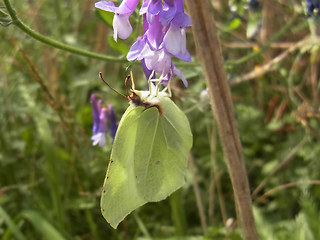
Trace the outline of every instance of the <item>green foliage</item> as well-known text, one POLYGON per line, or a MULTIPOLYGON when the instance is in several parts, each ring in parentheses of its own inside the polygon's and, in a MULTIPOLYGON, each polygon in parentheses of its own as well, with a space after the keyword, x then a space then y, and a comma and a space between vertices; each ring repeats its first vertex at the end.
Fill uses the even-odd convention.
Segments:
POLYGON ((241 20, 238 18, 234 18, 230 23, 228 26, 228 30, 231 31, 237 29, 241 24, 241 20))
POLYGON ((61 234, 44 218, 38 213, 34 211, 29 210, 22 213, 22 216, 29 220, 32 224, 37 230, 37 231, 41 233, 44 239, 53 240, 64 240, 65 238, 61 236, 61 234))
POLYGON ((24 240, 26 239, 23 234, 20 230, 18 226, 16 225, 14 221, 2 207, 0 205, 0 216, 1 218, 5 223, 8 227, 8 228, 6 232, 7 233, 3 233, 3 239, 8 239, 8 236, 12 235, 10 233, 12 232, 15 237, 19 240, 24 240))
POLYGON ((108 41, 107 41, 109 46, 111 47, 118 52, 122 53, 123 54, 127 54, 130 48, 129 46, 120 40, 119 39, 116 43, 111 35, 110 37, 109 35, 108 41))
POLYGON ((114 13, 106 11, 100 9, 96 9, 97 12, 105 22, 106 23, 111 27, 112 27, 114 13))
POLYGON ((0 25, 4 27, 6 27, 10 25, 11 24, 11 20, 8 14, 3 11, 0 9, 0 25))
POLYGON ((302 239, 309 240, 314 240, 319 239, 319 232, 320 234, 319 225, 319 220, 320 212, 315 205, 313 199, 309 195, 304 194, 300 201, 302 207, 300 211, 293 220, 282 220, 270 221, 266 220, 263 216, 263 209, 254 208, 255 218, 259 231, 260 239, 271 240, 276 239, 282 240, 291 239, 298 240, 302 239))

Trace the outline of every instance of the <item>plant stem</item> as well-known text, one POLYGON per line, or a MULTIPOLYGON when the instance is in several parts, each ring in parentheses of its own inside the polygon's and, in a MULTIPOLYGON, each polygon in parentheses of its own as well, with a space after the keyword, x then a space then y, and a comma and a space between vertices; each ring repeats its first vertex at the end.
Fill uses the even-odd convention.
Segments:
POLYGON ((127 60, 121 56, 122 57, 115 57, 97 53, 79 48, 76 47, 71 45, 66 44, 45 36, 35 31, 25 24, 17 17, 15 12, 9 0, 3 0, 6 8, 12 20, 12 23, 20 29, 31 37, 43 43, 59 49, 73 53, 79 55, 102 60, 116 62, 127 62, 127 60))
POLYGON ((305 181, 301 181, 289 183, 277 186, 278 187, 273 188, 270 190, 266 192, 261 196, 255 200, 255 203, 263 202, 264 199, 269 196, 277 192, 288 188, 295 187, 299 185, 320 185, 320 180, 303 180, 305 181))
POLYGON ((193 186, 193 188, 195 195, 197 205, 200 219, 202 229, 204 235, 207 231, 207 222, 204 207, 203 202, 201 196, 200 188, 197 179, 197 170, 196 166, 194 162, 193 156, 190 153, 189 158, 189 166, 193 176, 193 182, 192 180, 193 186))
POLYGON ((251 240, 256 240, 258 237, 253 216, 251 199, 248 180, 246 172, 245 165, 242 154, 242 149, 234 117, 233 106, 230 89, 228 85, 224 68, 224 63, 214 20, 207 0, 188 0, 186 1, 192 20, 193 35, 195 40, 197 53, 202 62, 211 100, 213 113, 216 121, 221 142, 226 159, 229 172, 235 196, 235 200, 239 219, 242 227, 244 239, 251 240))
POLYGON ((187 235, 187 231, 186 222, 184 211, 182 204, 181 197, 181 189, 179 189, 170 196, 169 198, 171 209, 172 215, 172 219, 175 227, 176 235, 179 236, 185 236, 187 235))

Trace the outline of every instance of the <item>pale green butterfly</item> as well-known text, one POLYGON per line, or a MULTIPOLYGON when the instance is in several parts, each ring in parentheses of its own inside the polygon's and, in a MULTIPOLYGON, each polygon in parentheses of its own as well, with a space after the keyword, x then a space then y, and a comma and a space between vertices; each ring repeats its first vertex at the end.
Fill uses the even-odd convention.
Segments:
POLYGON ((130 101, 130 105, 125 112, 120 121, 113 145, 110 159, 102 191, 101 202, 101 210, 104 217, 113 228, 117 228, 118 224, 132 211, 148 202, 156 202, 162 200, 184 185, 186 176, 188 161, 188 154, 192 145, 192 135, 189 123, 186 116, 170 98, 170 94, 166 92, 167 88, 159 93, 159 85, 149 84, 151 91, 140 91, 134 90, 134 84, 132 80, 132 86, 131 95, 127 97, 130 101))

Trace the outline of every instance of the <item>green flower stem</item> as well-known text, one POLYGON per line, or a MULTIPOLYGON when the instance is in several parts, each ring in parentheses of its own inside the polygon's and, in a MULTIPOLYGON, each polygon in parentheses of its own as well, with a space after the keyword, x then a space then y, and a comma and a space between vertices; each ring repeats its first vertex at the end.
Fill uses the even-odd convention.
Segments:
POLYGON ((179 236, 186 236, 187 234, 187 227, 185 215, 182 203, 181 196, 181 189, 180 189, 175 192, 169 197, 172 215, 172 219, 175 227, 176 235, 179 236))
POLYGON ((115 57, 97 53, 79 48, 66 44, 45 36, 35 31, 26 25, 17 17, 15 12, 9 0, 3 0, 6 8, 12 20, 12 23, 23 31, 30 36, 35 39, 43 43, 62 50, 70 52, 75 54, 97 59, 108 61, 117 62, 127 62, 127 60, 123 57, 115 57))

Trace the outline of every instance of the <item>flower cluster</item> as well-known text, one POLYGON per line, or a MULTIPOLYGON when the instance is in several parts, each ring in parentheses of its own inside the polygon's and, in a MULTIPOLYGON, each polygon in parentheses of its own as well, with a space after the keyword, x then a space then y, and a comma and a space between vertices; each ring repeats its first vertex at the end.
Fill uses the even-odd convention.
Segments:
MULTIPOLYGON (((180 77, 187 87, 187 82, 180 70, 175 67, 171 60, 172 56, 188 62, 191 62, 191 57, 186 47, 186 31, 184 27, 191 26, 191 20, 189 16, 184 13, 183 0, 143 0, 139 15, 143 15, 143 28, 144 32, 143 36, 139 36, 135 43, 131 47, 127 55, 127 59, 131 61, 136 59, 141 61, 143 69, 147 79, 155 77, 155 73, 161 75, 162 83, 167 84, 174 74, 180 77)), ((129 19, 130 15, 134 12, 140 0, 123 0, 121 4, 117 8, 112 1, 100 1, 95 3, 95 7, 107 11, 115 13, 113 21, 114 35, 115 42, 118 38, 124 39, 128 38, 132 31, 132 28, 129 19)))
POLYGON ((92 128, 93 135, 91 138, 92 142, 93 140, 93 145, 97 145, 97 144, 101 147, 105 145, 106 141, 106 137, 105 134, 108 130, 107 125, 108 121, 109 123, 109 132, 110 136, 114 139, 117 129, 117 124, 115 114, 112 105, 108 105, 108 108, 105 108, 101 107, 101 100, 97 100, 95 95, 93 94, 91 95, 91 99, 93 118, 93 130, 92 128))
POLYGON ((315 16, 320 16, 320 0, 306 0, 306 9, 307 15, 308 17, 315 16))

